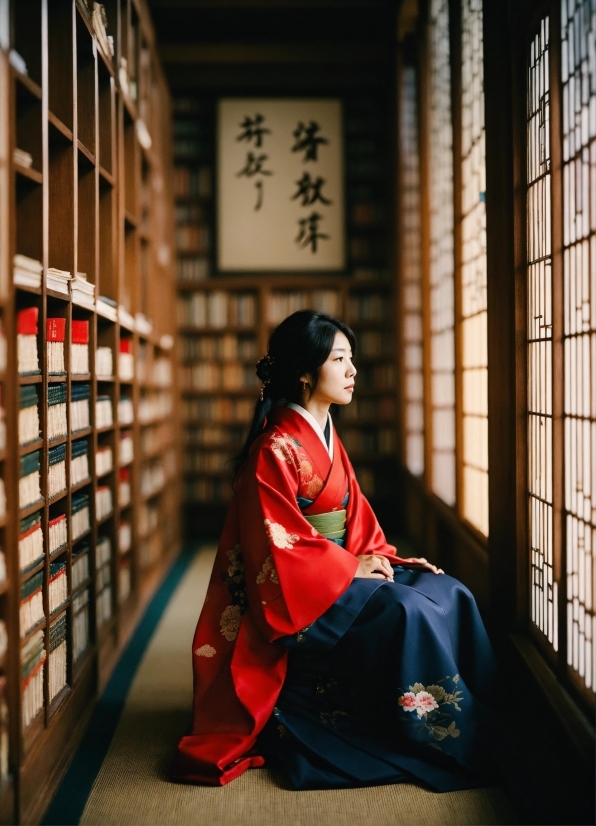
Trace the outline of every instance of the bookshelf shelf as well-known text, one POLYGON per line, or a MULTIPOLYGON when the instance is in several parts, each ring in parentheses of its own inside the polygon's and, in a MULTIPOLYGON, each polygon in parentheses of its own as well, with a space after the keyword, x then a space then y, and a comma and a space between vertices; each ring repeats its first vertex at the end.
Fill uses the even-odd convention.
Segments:
POLYGON ((180 524, 164 517, 178 510, 181 488, 175 380, 162 388, 152 374, 153 364, 167 362, 172 377, 174 352, 159 345, 175 334, 175 300, 172 269, 162 252, 173 244, 168 90, 155 51, 145 0, 108 0, 108 34, 114 38, 114 60, 107 57, 96 38, 86 3, 74 0, 50 4, 34 0, 30 4, 9 3, 11 44, 26 63, 28 74, 21 75, 11 67, 7 52, 0 53, 0 107, 0 164, 10 180, 10 210, 0 214, 0 235, 11 240, 0 248, 0 269, 32 286, 10 285, 0 301, 0 320, 7 336, 8 359, 0 379, 7 431, 23 439, 41 436, 22 446, 16 438, 0 454, 0 476, 6 488, 7 509, 0 521, 0 546, 5 555, 9 586, 0 595, 0 620, 6 623, 9 643, 6 660, 0 664, 0 691, 8 702, 8 736, 0 724, 0 738, 9 737, 11 776, 0 779, 0 823, 39 822, 82 735, 82 727, 128 636, 180 544, 180 524), (151 463, 166 470, 166 484, 151 490, 151 506, 157 515, 150 556, 136 529, 148 492, 141 438, 146 418, 169 419, 170 438, 152 442, 151 463), (131 378, 118 378, 120 340, 128 340, 135 368, 131 378), (145 72, 136 103, 127 99, 123 57, 128 58, 129 84, 136 98, 141 56, 145 72), (36 472, 44 499, 20 509, 19 490, 36 492, 36 472), (139 113, 155 147, 146 153, 139 142, 139 113), (20 609, 37 622, 24 640, 20 639, 20 609), (129 436, 133 455, 120 457, 120 436, 129 436), (165 183, 160 191, 149 184, 157 178, 165 183), (107 469, 107 447, 112 451, 112 469, 107 469), (52 768, 40 778, 41 765, 52 768), (124 44, 136 43, 133 55, 124 44), (13 382, 17 392, 3 392, 13 382), (142 376, 140 353, 147 368, 142 376))

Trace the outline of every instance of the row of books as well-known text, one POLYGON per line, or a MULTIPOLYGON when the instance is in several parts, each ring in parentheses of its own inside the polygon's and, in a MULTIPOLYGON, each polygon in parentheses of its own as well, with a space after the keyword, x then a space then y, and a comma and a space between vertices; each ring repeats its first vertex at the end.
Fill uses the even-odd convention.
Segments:
MULTIPOLYGON (((18 371, 20 375, 34 375, 40 373, 40 369, 37 344, 39 311, 38 307, 29 307, 19 311, 17 318, 17 353, 18 371)), ((65 350, 66 328, 66 319, 62 317, 51 317, 46 319, 47 365, 47 374, 58 376, 66 374, 65 350)), ((89 321, 73 319, 71 323, 71 375, 84 375, 89 373, 89 321)))
POLYGON ((142 465, 140 473, 140 485, 141 495, 147 497, 155 495, 163 489, 166 481, 166 473, 164 465, 160 458, 148 463, 142 465))
POLYGON ((374 390, 381 392, 389 391, 394 392, 395 388, 395 369, 393 363, 389 362, 388 363, 370 364, 363 364, 357 365, 356 388, 356 393, 358 388, 374 390))
POLYGON ((374 201, 361 201, 352 204, 350 210, 350 214, 353 225, 357 227, 374 226, 385 222, 387 217, 385 206, 382 202, 374 201))
POLYGON ((227 478, 200 478, 185 481, 185 498, 187 502, 192 503, 194 502, 207 504, 220 503, 224 504, 230 501, 233 493, 231 483, 227 478))
POLYGON ((161 532, 153 532, 142 538, 139 545, 139 561, 142 569, 147 569, 157 562, 162 557, 163 551, 163 540, 161 532))
POLYGON ((173 398, 171 392, 159 391, 149 393, 144 393, 141 397, 138 408, 138 419, 141 424, 145 425, 170 416, 173 410, 173 398))
POLYGON ((387 299, 386 293, 376 293, 363 293, 356 295, 350 295, 348 302, 348 321, 385 322, 390 318, 391 308, 391 304, 387 299))
POLYGON ((296 311, 309 308, 332 316, 341 317, 341 295, 339 291, 331 289, 320 289, 311 291, 307 290, 276 291, 267 296, 266 313, 267 322, 272 325, 277 325, 287 317, 296 311))
POLYGON ((172 443, 172 431, 169 423, 165 423, 160 425, 144 428, 141 432, 141 448, 143 457, 150 457, 163 451, 166 447, 172 443))
POLYGON ((231 471, 231 461, 234 457, 231 453, 224 451, 211 450, 206 452, 192 451, 185 452, 184 457, 184 470, 188 473, 202 473, 231 471))
POLYGON ((177 251, 185 253, 193 253, 197 255, 206 255, 210 252, 211 244, 210 231, 208 227, 200 225, 181 225, 176 228, 175 238, 177 251))
POLYGON ((252 419, 256 400, 248 398, 208 397, 206 398, 188 398, 182 400, 182 407, 185 420, 191 424, 198 421, 217 424, 226 423, 239 423, 248 424, 252 419))
MULTIPOLYGON (((47 288, 56 292, 72 296, 73 303, 91 309, 95 307, 95 285, 88 281, 85 273, 77 272, 73 278, 70 272, 51 267, 46 271, 46 284, 47 288)), ((13 258, 13 282, 15 286, 30 287, 37 289, 41 288, 43 268, 40 261, 21 254, 15 254, 13 258)))
POLYGON ((377 261, 384 261, 387 257, 387 241, 384 234, 377 234, 373 235, 364 235, 351 237, 348 242, 349 251, 350 257, 353 262, 360 262, 372 260, 377 261))
POLYGON ((235 448, 239 449, 242 445, 246 436, 246 431, 244 427, 225 427, 207 424, 187 424, 185 431, 186 446, 219 447, 235 448))
POLYGON ((175 206, 175 221, 178 226, 190 224, 197 224, 205 222, 208 218, 207 212, 205 207, 202 203, 195 201, 178 202, 175 206))
POLYGON ((178 165, 174 169, 174 194, 175 198, 191 198, 209 199, 212 195, 212 171, 210 167, 204 166, 196 168, 178 165))
POLYGON ((137 519, 137 530, 140 536, 143 537, 157 529, 160 517, 160 509, 156 504, 149 502, 141 505, 137 519))
POLYGON ((185 336, 181 337, 182 356, 185 361, 192 361, 201 359, 206 360, 228 361, 241 360, 257 360, 257 339, 253 336, 225 334, 218 336, 203 335, 199 336, 185 336))
POLYGON ((191 137, 179 138, 175 137, 172 145, 173 151, 173 155, 176 160, 187 158, 194 158, 198 156, 208 156, 212 148, 212 141, 209 139, 203 139, 196 137, 191 137))
POLYGON ((221 364, 214 362, 203 362, 190 366, 180 368, 180 377, 181 387, 186 390, 192 389, 209 391, 218 390, 234 390, 260 387, 260 382, 256 376, 254 364, 249 365, 236 362, 221 364))
POLYGON ((178 323, 182 326, 192 326, 198 328, 209 328, 220 329, 228 326, 247 327, 255 327, 257 318, 257 302, 255 293, 229 293, 222 291, 213 291, 209 292, 197 292, 178 298, 178 323))
POLYGON ((210 269, 209 258, 205 256, 186 256, 177 260, 176 267, 177 279, 181 282, 198 282, 206 280, 210 277, 210 269))

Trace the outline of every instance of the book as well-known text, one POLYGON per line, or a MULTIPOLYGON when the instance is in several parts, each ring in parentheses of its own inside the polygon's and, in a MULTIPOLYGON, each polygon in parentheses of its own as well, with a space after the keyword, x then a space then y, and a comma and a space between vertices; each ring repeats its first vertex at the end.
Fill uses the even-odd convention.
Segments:
POLYGON ((7 355, 8 351, 7 344, 7 340, 3 323, 1 318, 0 320, 0 374, 2 374, 6 371, 7 363, 7 355))
POLYGON ((51 703, 60 692, 66 685, 67 679, 67 656, 66 627, 66 613, 64 613, 49 627, 49 657, 48 664, 49 702, 51 703))
POLYGON ((46 284, 47 288, 65 295, 69 295, 69 286, 71 279, 71 273, 69 272, 52 267, 47 269, 46 278, 46 284))
POLYGON ((78 271, 70 283, 71 295, 73 304, 93 310, 95 307, 95 285, 87 280, 87 275, 78 271))
POLYGON ((96 428, 99 429, 113 425, 113 415, 111 398, 107 395, 97 396, 95 408, 96 414, 96 428))
POLYGON ((95 463, 95 468, 96 476, 100 477, 111 471, 113 468, 113 455, 112 448, 108 446, 98 448, 96 452, 95 463))
POLYGON ((131 498, 130 471, 129 467, 119 468, 119 479, 118 498, 119 506, 122 508, 130 504, 131 498))
POLYGON ((20 521, 18 542, 19 552, 19 562, 20 572, 25 573, 36 565, 43 557, 44 552, 43 543, 43 536, 41 524, 41 513, 37 512, 20 521))
POLYGON ((4 780, 8 778, 10 772, 9 759, 9 713, 6 695, 6 677, 2 676, 0 678, 0 779, 4 780))
POLYGON ((73 319, 71 325, 71 373, 74 375, 84 375, 89 373, 89 322, 86 320, 77 320, 73 319))
POLYGON ((72 383, 71 390, 71 403, 70 408, 71 430, 72 434, 90 427, 90 385, 86 383, 77 383, 72 383))
POLYGON ((118 529, 118 549, 121 554, 127 553, 130 549, 132 544, 132 530, 130 522, 126 520, 121 520, 118 529))
POLYGON ((96 587, 97 591, 96 606, 97 626, 100 627, 109 620, 112 614, 111 562, 112 554, 112 548, 110 538, 103 536, 98 539, 96 547, 96 587))
POLYGON ((21 598, 19 612, 20 635, 23 639, 44 617, 43 598, 43 585, 44 575, 43 571, 39 571, 21 585, 21 598))
POLYGON ((19 388, 19 418, 18 422, 19 436, 19 445, 23 446, 36 441, 40 438, 40 424, 38 402, 38 393, 36 385, 24 385, 19 388))
POLYGON ((121 381, 131 381, 134 377, 133 341, 129 338, 121 338, 119 345, 118 368, 118 375, 121 381))
POLYGON ((122 466, 132 463, 134 456, 134 445, 132 431, 126 430, 121 431, 120 438, 119 462, 122 466))
POLYGON ((135 325, 134 318, 124 305, 120 304, 118 307, 118 320, 121 326, 126 328, 131 331, 134 330, 135 325))
POLYGON ((116 301, 105 296, 99 296, 96 302, 96 309, 97 313, 114 322, 118 321, 118 305, 116 301))
POLYGON ((51 556, 66 546, 68 541, 67 530, 67 518, 66 514, 61 514, 48 520, 48 536, 49 552, 51 556))
POLYGON ((54 612, 67 601, 68 597, 67 576, 66 561, 50 562, 49 589, 49 608, 50 614, 54 612))
POLYGON ((49 375, 66 375, 64 352, 65 333, 66 325, 66 318, 47 318, 46 323, 47 357, 47 368, 49 375))
POLYGON ((13 160, 15 164, 30 169, 33 163, 33 158, 31 154, 25 150, 15 147, 13 154, 13 160))
POLYGON ((46 659, 46 653, 44 645, 44 630, 40 629, 34 633, 21 650, 22 681, 21 685, 22 697, 22 721, 24 729, 35 719, 43 707, 44 701, 43 689, 44 683, 43 672, 46 659))
POLYGON ((62 491, 66 489, 66 444, 62 444, 48 450, 48 485, 47 494, 50 499, 62 491))
POLYGON ((113 357, 112 348, 105 346, 96 348, 95 367, 97 376, 108 377, 113 377, 113 357))
POLYGON ((73 542, 78 539, 90 529, 89 495, 85 493, 77 493, 72 496, 72 502, 71 506, 72 514, 72 538, 73 542))
POLYGON ((98 630, 112 617, 112 591, 111 584, 107 584, 98 594, 96 598, 96 621, 98 630))
POLYGON ((96 519, 99 521, 108 516, 113 511, 112 494, 110 487, 103 485, 97 487, 95 495, 96 519))
POLYGON ((72 442, 71 449, 70 481, 71 487, 79 484, 90 477, 88 457, 88 444, 86 439, 81 439, 72 442))
POLYGON ((17 362, 19 375, 34 375, 40 373, 38 354, 37 338, 38 334, 38 321, 39 311, 37 307, 28 307, 17 312, 17 362))
POLYGON ((0 584, 5 584, 7 579, 6 558, 4 552, 0 549, 0 584))
POLYGON ((112 555, 112 547, 110 538, 106 536, 99 536, 96 546, 96 567, 98 571, 110 563, 112 555))
POLYGON ((67 410, 66 406, 67 396, 67 388, 66 384, 48 385, 48 418, 47 422, 48 440, 50 441, 67 436, 67 410))
POLYGON ((72 629, 73 651, 73 661, 76 662, 87 648, 89 644, 89 589, 86 589, 79 594, 73 596, 73 612, 72 629))
POLYGON ((20 254, 13 255, 13 283, 17 286, 28 287, 32 287, 37 289, 41 288, 41 283, 43 267, 41 262, 20 254))
POLYGON ((121 396, 118 402, 118 420, 119 424, 124 425, 132 424, 134 417, 134 411, 132 398, 125 396, 121 396))
POLYGON ((131 567, 129 558, 120 559, 118 582, 118 597, 121 604, 127 599, 130 594, 131 588, 131 567))
POLYGON ((90 568, 89 564, 90 554, 90 547, 89 542, 83 540, 73 548, 72 557, 72 587, 73 591, 80 587, 90 577, 90 568))
MULTIPOLYGON (((3 662, 7 652, 8 648, 8 635, 5 621, 0 619, 0 662, 3 662)), ((0 684, 0 695, 1 697, 2 688, 1 681, 0 684)))
POLYGON ((20 458, 19 499, 19 506, 22 510, 42 500, 40 485, 40 457, 41 451, 37 450, 20 458))

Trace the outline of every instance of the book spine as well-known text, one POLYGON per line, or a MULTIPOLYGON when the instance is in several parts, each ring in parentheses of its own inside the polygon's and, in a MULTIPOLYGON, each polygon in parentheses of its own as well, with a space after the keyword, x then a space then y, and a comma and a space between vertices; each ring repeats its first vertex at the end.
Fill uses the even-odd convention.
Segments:
POLYGON ((96 402, 96 428, 103 428, 113 425, 113 416, 111 400, 109 399, 98 399, 96 402))
POLYGON ((37 336, 18 333, 17 336, 17 357, 18 371, 20 375, 36 374, 40 372, 37 345, 37 336))
POLYGON ((119 571, 119 602, 122 603, 127 599, 130 593, 131 585, 130 566, 122 564, 119 571))
POLYGON ((118 530, 118 544, 119 552, 123 554, 129 551, 132 543, 132 532, 130 523, 126 521, 121 521, 118 530))
POLYGON ((64 355, 64 341, 51 341, 47 340, 47 367, 49 375, 62 375, 66 373, 64 355))
POLYGON ((66 463, 65 460, 57 463, 49 466, 48 479, 48 496, 51 498, 66 489, 66 463))
POLYGON ((19 432, 19 444, 23 446, 38 440, 40 436, 40 426, 39 413, 37 404, 28 407, 20 409, 19 414, 18 428, 19 432))
POLYGON ((71 402, 71 431, 72 433, 89 428, 90 426, 90 420, 89 399, 84 399, 71 402))
POLYGON ((132 463, 134 456, 134 444, 132 436, 129 432, 124 432, 121 437, 120 444, 120 449, 119 456, 121 465, 126 465, 132 463))
POLYGON ((96 372, 98 376, 107 376, 111 377, 113 374, 113 356, 111 348, 107 347, 99 347, 96 351, 96 372))
POLYGON ((63 640, 55 649, 51 651, 49 659, 49 702, 51 703, 54 699, 66 685, 67 649, 66 640, 63 640))
POLYGON ((87 531, 90 526, 89 507, 87 506, 72 514, 72 525, 73 541, 75 541, 87 531))
POLYGON ((43 556, 43 535, 40 523, 19 537, 19 562, 21 572, 24 572, 43 556))
POLYGON ((102 537, 97 544, 95 553, 96 567, 98 569, 110 562, 112 552, 111 545, 111 541, 106 537, 102 537))
POLYGON ((89 613, 88 606, 84 605, 79 611, 74 614, 73 621, 73 660, 76 662, 88 646, 89 640, 89 613))
POLYGON ((109 583, 101 590, 96 599, 96 613, 97 627, 101 628, 105 623, 109 621, 112 615, 112 591, 111 586, 109 583))
POLYGON ((109 447, 99 449, 96 453, 96 457, 95 464, 97 476, 101 476, 112 470, 113 464, 113 460, 112 449, 109 447))
POLYGON ((113 508, 112 503, 112 496, 111 489, 106 486, 99 486, 96 491, 96 516, 97 520, 101 520, 111 513, 113 508))
POLYGON ((64 569, 49 579, 49 607, 50 613, 54 612, 57 608, 65 602, 68 598, 67 579, 66 569, 64 569))
POLYGON ((77 588, 89 578, 89 554, 85 553, 73 561, 72 566, 72 586, 73 590, 77 588))
POLYGON ((20 478, 19 481, 19 505, 21 509, 25 508, 41 500, 40 479, 39 469, 34 472, 20 478))
POLYGON ((48 438, 50 441, 54 439, 63 437, 67 435, 67 418, 66 403, 61 403, 48 406, 48 438))
POLYGON ((132 353, 124 352, 120 352, 118 356, 118 374, 121 381, 131 381, 134 377, 134 359, 132 353))
POLYGON ((75 375, 83 375, 89 373, 89 349, 88 344, 73 344, 71 346, 71 372, 75 375))
POLYGON ((43 707, 44 702, 43 693, 45 652, 43 658, 23 682, 22 686, 23 690, 23 706, 22 710, 23 724, 24 728, 28 727, 43 707))
POLYGON ((88 455, 84 454, 71 459, 71 486, 75 486, 84 480, 89 478, 89 472, 88 455))
POLYGON ((49 524, 48 537, 50 555, 54 553, 63 547, 67 544, 67 520, 65 516, 52 521, 49 524))
POLYGON ((31 629, 44 617, 42 588, 40 588, 20 602, 20 632, 21 638, 24 638, 31 629))

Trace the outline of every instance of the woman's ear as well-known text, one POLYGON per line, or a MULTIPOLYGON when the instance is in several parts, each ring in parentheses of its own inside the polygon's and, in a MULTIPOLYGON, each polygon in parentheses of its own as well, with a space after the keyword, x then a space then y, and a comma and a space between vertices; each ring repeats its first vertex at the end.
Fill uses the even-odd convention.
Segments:
POLYGON ((299 380, 302 385, 306 384, 312 387, 312 378, 311 374, 303 374, 300 378, 299 380))

